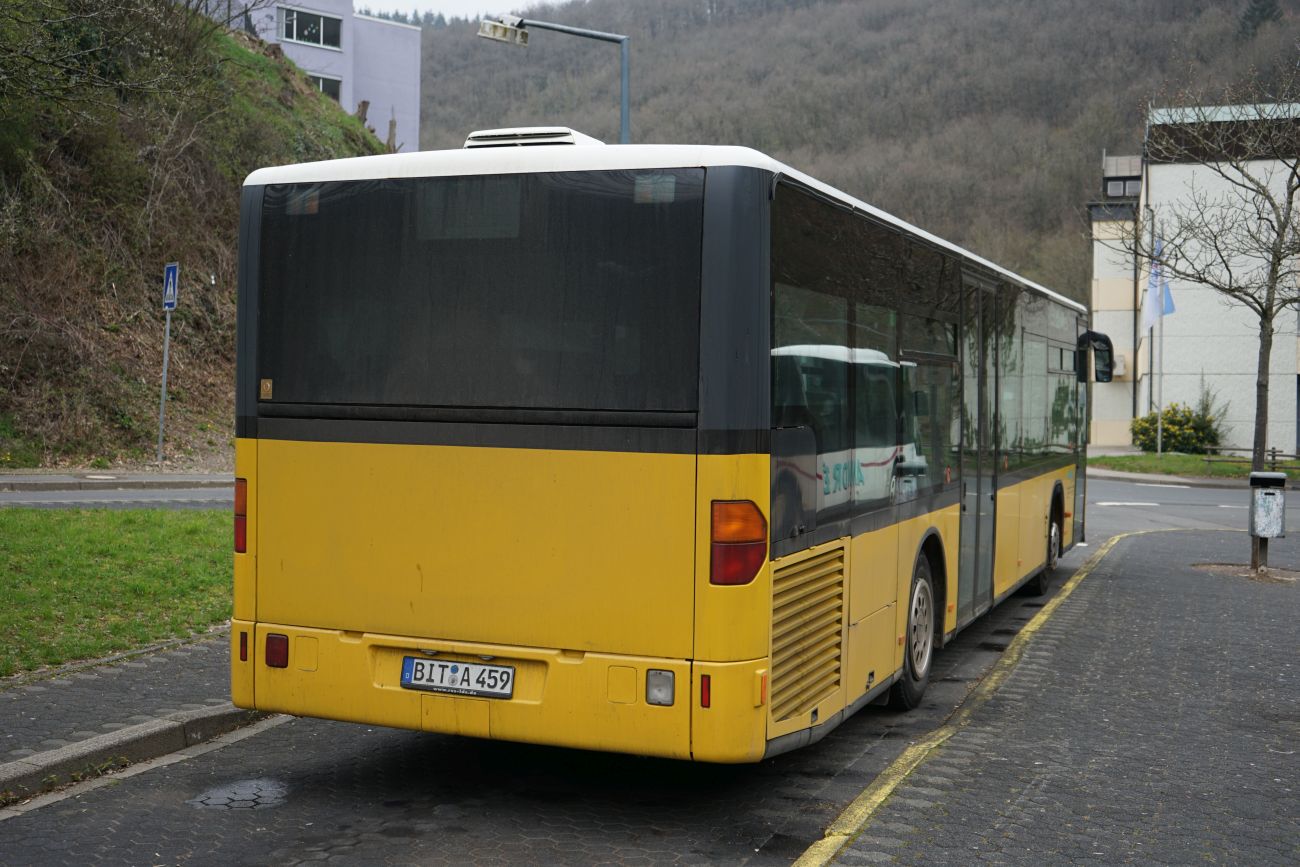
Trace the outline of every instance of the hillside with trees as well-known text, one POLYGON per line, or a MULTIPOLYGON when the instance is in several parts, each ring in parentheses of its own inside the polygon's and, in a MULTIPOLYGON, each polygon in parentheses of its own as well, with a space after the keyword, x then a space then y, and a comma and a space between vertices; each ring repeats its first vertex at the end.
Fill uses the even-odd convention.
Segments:
MULTIPOLYGON (((1194 83, 1213 89, 1296 49, 1300 9, 1274 0, 1093 0, 661 0, 648 4, 622 0, 578 1, 519 10, 520 15, 631 36, 632 141, 749 145, 1080 300, 1087 294, 1090 263, 1084 204, 1099 195, 1102 152, 1138 153, 1146 104, 1168 88, 1194 83)), ((609 142, 618 141, 618 47, 538 30, 524 49, 475 38, 476 22, 433 20, 425 20, 422 139, 424 148, 458 147, 472 129, 535 124, 568 125, 609 142)))
POLYGON ((234 333, 239 187, 246 173, 260 166, 379 152, 380 143, 273 48, 194 12, 201 3, 154 0, 27 0, 0 4, 0 468, 70 461, 98 465, 140 463, 152 456, 156 434, 163 333, 161 279, 164 262, 180 262, 180 305, 172 318, 167 451, 185 465, 187 455, 212 455, 228 466, 233 425, 234 333))

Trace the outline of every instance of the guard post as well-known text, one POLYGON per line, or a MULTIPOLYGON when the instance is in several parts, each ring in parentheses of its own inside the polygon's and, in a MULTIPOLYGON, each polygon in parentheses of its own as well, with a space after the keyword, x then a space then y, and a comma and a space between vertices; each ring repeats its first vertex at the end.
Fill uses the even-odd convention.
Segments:
POLYGON ((1250 472, 1249 479, 1251 501, 1249 529, 1252 539, 1252 569, 1263 570, 1267 568, 1268 539, 1285 537, 1285 488, 1287 476, 1284 472, 1250 472))

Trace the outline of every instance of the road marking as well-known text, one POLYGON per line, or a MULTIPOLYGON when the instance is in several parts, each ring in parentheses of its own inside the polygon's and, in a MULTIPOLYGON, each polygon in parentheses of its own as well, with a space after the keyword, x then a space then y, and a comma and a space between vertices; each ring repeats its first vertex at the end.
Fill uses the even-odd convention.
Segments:
POLYGON ((1160 504, 1153 502, 1119 501, 1101 501, 1094 504, 1101 507, 1111 506, 1124 507, 1158 507, 1160 504))
POLYGON ((1192 486, 1187 485, 1163 483, 1135 483, 1135 486, 1181 489, 1188 489, 1192 486))
POLYGON ((925 759, 968 723, 973 714, 993 697, 1021 659, 1028 642, 1119 541, 1139 535, 1185 530, 1189 528, 1162 528, 1125 533, 1110 538, 1080 567, 1061 589, 1014 637, 1000 659, 967 698, 940 727, 909 747, 845 808, 826 830, 823 838, 810 845, 793 867, 820 867, 829 863, 861 833, 876 811, 925 759))
POLYGON ((1219 504, 1218 507, 1222 509, 1239 509, 1244 510, 1250 507, 1243 505, 1231 505, 1219 504))

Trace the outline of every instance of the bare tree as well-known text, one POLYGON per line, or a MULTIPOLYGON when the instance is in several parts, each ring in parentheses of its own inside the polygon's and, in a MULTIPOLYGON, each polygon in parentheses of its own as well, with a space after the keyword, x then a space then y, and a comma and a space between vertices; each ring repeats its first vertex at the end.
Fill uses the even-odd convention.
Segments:
MULTIPOLYGON (((1232 304, 1248 308, 1258 320, 1258 343, 1251 469, 1262 470, 1266 456, 1269 413, 1269 371, 1276 324, 1283 312, 1300 304, 1300 73, 1292 60, 1267 75, 1254 74, 1247 84, 1212 94, 1184 90, 1174 95, 1168 108, 1153 110, 1144 150, 1148 164, 1185 164, 1197 167, 1183 195, 1140 216, 1132 232, 1119 243, 1149 267, 1157 256, 1152 244, 1157 235, 1164 242, 1158 258, 1165 277, 1215 290, 1232 304)), ((1252 568, 1261 566, 1257 538, 1252 547, 1252 568)))

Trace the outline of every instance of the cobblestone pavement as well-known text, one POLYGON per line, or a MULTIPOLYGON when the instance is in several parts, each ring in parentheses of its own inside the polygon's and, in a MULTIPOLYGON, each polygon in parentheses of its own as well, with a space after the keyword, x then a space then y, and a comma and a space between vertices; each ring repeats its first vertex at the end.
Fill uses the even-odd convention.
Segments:
MULTIPOLYGON (((206 705, 225 705, 229 700, 229 645, 225 632, 196 642, 174 645, 155 652, 128 656, 109 664, 71 667, 53 676, 25 683, 17 678, 0 681, 0 763, 19 759, 181 710, 191 710, 206 705)), ((0 864, 5 861, 0 847, 0 864)))
MULTIPOLYGON (((998 657, 1008 638, 1041 607, 1041 599, 1014 596, 936 657, 934 679, 923 706, 910 714, 869 707, 812 747, 753 766, 713 766, 447 737, 307 719, 293 720, 212 752, 145 772, 0 822, 0 863, 257 864, 331 860, 336 863, 494 864, 685 863, 788 865, 904 747, 942 723, 998 657)), ((160 671, 176 670, 175 661, 157 665, 160 671)))
MULTIPOLYGON (((838 859, 840 864, 1207 864, 1294 865, 1300 862, 1300 656, 1297 652, 1300 586, 1215 574, 1189 565, 1204 562, 1241 562, 1248 542, 1243 533, 1177 532, 1126 539, 1074 592, 1030 642, 1020 663, 993 698, 909 776, 838 859)), ((1295 556, 1275 551, 1272 565, 1296 569, 1295 556)))

